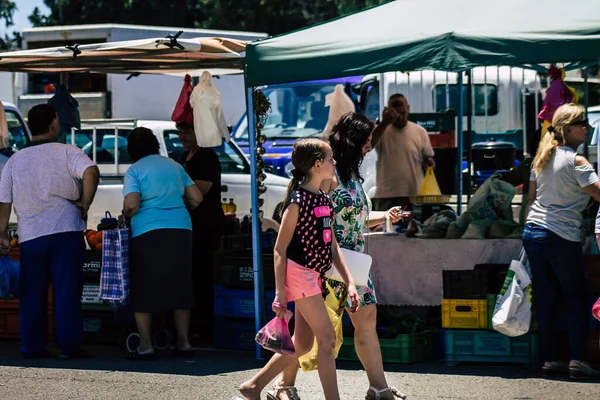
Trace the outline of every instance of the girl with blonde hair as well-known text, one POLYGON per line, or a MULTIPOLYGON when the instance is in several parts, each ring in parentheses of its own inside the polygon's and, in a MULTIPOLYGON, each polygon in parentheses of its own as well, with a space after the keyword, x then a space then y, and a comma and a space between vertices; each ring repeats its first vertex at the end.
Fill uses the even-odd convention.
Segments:
POLYGON ((584 264, 581 242, 582 214, 591 196, 600 201, 600 188, 599 179, 591 164, 583 157, 577 154, 576 149, 589 139, 590 126, 582 107, 574 104, 567 104, 557 108, 552 121, 552 125, 542 139, 535 157, 529 183, 528 212, 523 237, 523 244, 530 262, 539 332, 539 346, 543 364, 542 371, 543 375, 569 374, 571 378, 587 378, 599 375, 585 360, 586 324, 589 311, 586 307, 586 286, 584 264), (557 304, 561 293, 567 302, 569 319, 570 363, 557 360, 556 354, 555 321, 557 304))

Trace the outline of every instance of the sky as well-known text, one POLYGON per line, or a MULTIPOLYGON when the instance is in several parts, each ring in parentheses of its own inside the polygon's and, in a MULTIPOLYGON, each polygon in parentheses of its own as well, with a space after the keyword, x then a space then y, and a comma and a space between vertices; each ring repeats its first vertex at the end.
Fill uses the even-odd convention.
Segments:
MULTIPOLYGON (((44 5, 43 0, 11 0, 17 4, 17 10, 13 17, 14 25, 8 28, 8 32, 17 31, 21 32, 24 29, 31 27, 28 17, 36 6, 42 11, 42 14, 47 14, 48 8, 44 5)), ((6 29, 2 23, 0 30, 4 33, 6 29)))

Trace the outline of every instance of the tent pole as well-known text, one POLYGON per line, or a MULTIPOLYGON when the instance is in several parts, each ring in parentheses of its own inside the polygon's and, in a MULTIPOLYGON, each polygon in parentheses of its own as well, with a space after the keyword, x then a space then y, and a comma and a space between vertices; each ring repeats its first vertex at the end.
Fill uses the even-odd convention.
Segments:
MULTIPOLYGON (((588 117, 589 99, 589 95, 588 74, 588 68, 583 68, 582 72, 584 76, 584 94, 585 98, 584 103, 585 112, 585 116, 588 117)), ((586 140, 586 142, 584 142, 584 157, 589 160, 589 144, 586 140)))
POLYGON ((462 164, 463 142, 463 75, 464 71, 459 71, 457 75, 457 117, 457 181, 457 213, 460 217, 462 213, 462 205, 463 183, 462 164))
MULTIPOLYGON (((258 332, 262 326, 264 305, 262 263, 260 240, 259 208, 258 203, 258 188, 256 149, 256 117, 254 107, 253 87, 246 87, 248 130, 251 184, 251 226, 254 285, 255 321, 255 331, 258 332)), ((256 359, 263 360, 262 347, 256 343, 256 359)))
POLYGON ((474 105, 473 92, 474 87, 473 82, 473 70, 468 70, 467 73, 468 82, 467 85, 467 135, 465 144, 467 148, 467 159, 468 177, 467 202, 470 200, 471 194, 471 190, 473 178, 471 172, 471 166, 473 158, 472 149, 472 145, 473 117, 473 109, 474 105))

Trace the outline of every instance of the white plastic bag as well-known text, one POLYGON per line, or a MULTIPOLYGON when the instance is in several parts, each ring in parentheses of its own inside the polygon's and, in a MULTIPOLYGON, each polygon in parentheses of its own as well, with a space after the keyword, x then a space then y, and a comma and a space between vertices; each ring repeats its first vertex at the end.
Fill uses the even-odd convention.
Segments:
POLYGON ((519 260, 512 261, 502 289, 496 301, 492 322, 494 330, 511 337, 520 336, 526 334, 529 330, 532 316, 530 290, 531 292, 531 280, 529 272, 524 264, 525 260, 525 253, 522 249, 519 260))

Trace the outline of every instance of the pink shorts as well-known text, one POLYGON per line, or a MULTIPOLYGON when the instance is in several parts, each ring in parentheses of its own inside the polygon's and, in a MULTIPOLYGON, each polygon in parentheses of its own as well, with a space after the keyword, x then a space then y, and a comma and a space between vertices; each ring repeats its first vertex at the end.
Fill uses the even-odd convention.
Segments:
POLYGON ((313 270, 304 267, 293 261, 288 259, 287 261, 285 286, 287 301, 290 302, 303 298, 322 294, 322 287, 319 273, 313 270))

